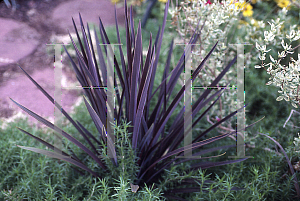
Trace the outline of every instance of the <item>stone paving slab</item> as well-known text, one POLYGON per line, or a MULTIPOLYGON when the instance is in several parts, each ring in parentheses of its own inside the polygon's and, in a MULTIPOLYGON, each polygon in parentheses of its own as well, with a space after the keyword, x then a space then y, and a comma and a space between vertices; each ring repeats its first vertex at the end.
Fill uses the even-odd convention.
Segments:
MULTIPOLYGON (((54 105, 48 99, 32 82, 25 74, 22 74, 17 77, 8 81, 5 85, 0 87, 0 111, 13 110, 15 116, 20 111, 25 114, 29 119, 30 123, 37 123, 38 121, 18 107, 14 102, 9 99, 12 98, 13 100, 39 115, 47 119, 53 123, 54 117, 54 105)), ((54 84, 54 72, 53 67, 48 68, 40 71, 35 71, 31 76, 48 94, 54 98, 55 85, 54 84)), ((62 100, 60 104, 67 112, 71 110, 72 105, 75 103, 78 98, 78 91, 62 89, 62 95, 61 96, 62 100)), ((74 86, 67 81, 66 77, 63 72, 62 83, 62 87, 74 86)), ((38 127, 44 124, 38 123, 38 127)))
POLYGON ((35 49, 39 43, 38 41, 40 36, 37 31, 25 24, 14 20, 8 19, 4 19, 0 18, 0 25, 1 29, 0 34, 0 68, 8 63, 13 63, 31 54, 35 49))
MULTIPOLYGON (((84 26, 86 26, 86 22, 90 22, 95 23, 98 27, 99 23, 99 16, 105 26, 111 25, 115 25, 115 9, 113 4, 108 0, 75 0, 77 1, 72 1, 60 4, 53 12, 53 21, 57 22, 61 29, 70 30, 70 32, 75 32, 73 25, 71 16, 73 17, 75 22, 78 30, 80 28, 79 11, 83 20, 84 26)), ((125 18, 124 7, 120 8, 117 8, 117 16, 118 24, 124 26, 125 24, 125 18)))
MULTIPOLYGON (((12 121, 16 116, 24 117, 28 117, 31 125, 36 123, 39 128, 46 127, 22 110, 10 100, 10 97, 20 104, 31 110, 37 114, 47 119, 53 123, 54 111, 54 106, 34 84, 29 79, 18 67, 15 72, 8 69, 17 66, 18 61, 22 62, 27 61, 23 65, 29 62, 30 66, 26 67, 32 72, 28 74, 49 93, 53 98, 54 92, 54 74, 53 65, 45 66, 40 62, 36 63, 31 61, 36 61, 34 57, 46 57, 42 59, 45 60, 49 59, 49 55, 40 54, 43 45, 46 50, 45 39, 45 31, 38 29, 42 27, 49 27, 54 26, 54 30, 49 34, 67 34, 67 28, 72 33, 74 30, 72 22, 72 16, 79 28, 80 26, 78 13, 80 12, 86 27, 86 22, 95 22, 98 28, 99 20, 100 15, 104 26, 115 25, 115 14, 114 5, 108 0, 73 0, 60 3, 48 14, 41 12, 34 6, 35 11, 33 14, 28 11, 26 15, 29 19, 20 21, 0 17, 0 71, 6 79, 0 83, 0 118, 6 122, 12 121), (51 26, 47 25, 51 22, 51 26)), ((68 114, 71 112, 75 102, 80 99, 79 90, 62 90, 62 106, 68 114)), ((80 85, 77 80, 72 79, 74 72, 70 73, 64 65, 63 70, 63 84, 69 86, 76 83, 76 87, 80 85)), ((125 22, 124 8, 117 8, 117 18, 120 26, 124 26, 125 22)), ((30 1, 34 5, 38 2, 30 1)))

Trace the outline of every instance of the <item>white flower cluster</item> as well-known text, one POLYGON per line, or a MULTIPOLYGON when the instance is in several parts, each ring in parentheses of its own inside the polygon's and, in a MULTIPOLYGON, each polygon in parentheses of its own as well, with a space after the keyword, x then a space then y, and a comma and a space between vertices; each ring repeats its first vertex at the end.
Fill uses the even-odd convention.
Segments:
POLYGON ((278 52, 278 59, 274 59, 271 54, 269 57, 271 62, 267 64, 263 62, 266 58, 266 54, 272 49, 266 50, 266 45, 260 46, 256 41, 256 48, 260 53, 259 58, 263 63, 260 65, 256 65, 255 68, 263 68, 267 67, 267 73, 271 75, 270 80, 266 85, 274 84, 280 88, 279 95, 276 100, 279 101, 283 100, 290 101, 291 99, 291 104, 296 108, 298 107, 299 103, 300 94, 299 93, 300 79, 299 81, 300 69, 300 54, 298 54, 298 60, 294 60, 294 58, 290 58, 291 61, 288 66, 281 64, 281 60, 285 58, 289 54, 294 54, 293 50, 291 46, 291 43, 300 39, 300 30, 295 31, 296 25, 290 26, 290 30, 289 33, 281 33, 280 28, 283 23, 278 17, 276 21, 269 22, 271 29, 264 32, 264 41, 269 42, 276 41, 276 36, 281 40, 281 44, 283 51, 278 52), (290 41, 287 43, 284 41, 286 40, 290 41))
MULTIPOLYGON (((209 52, 215 43, 219 41, 218 45, 203 69, 199 74, 200 82, 194 83, 192 84, 196 86, 209 86, 215 78, 219 75, 222 70, 230 61, 228 58, 233 58, 236 52, 227 50, 229 50, 227 43, 227 37, 230 30, 234 24, 238 22, 238 15, 242 9, 235 6, 235 4, 228 0, 215 3, 208 4, 206 0, 186 0, 186 2, 181 2, 181 6, 169 9, 169 13, 172 15, 173 23, 177 28, 178 33, 182 37, 181 41, 185 44, 196 30, 200 35, 200 39, 192 52, 192 64, 199 64, 209 52), (204 23, 203 30, 200 29, 204 23), (196 28, 199 21, 198 30, 196 28), (225 55, 228 51, 229 52, 226 57, 225 55)), ((214 115, 223 116, 229 112, 231 112, 235 109, 234 104, 236 104, 236 90, 227 88, 221 98, 223 106, 218 105, 219 109, 213 108, 214 115)), ((219 83, 219 86, 226 86, 231 80, 231 86, 235 84, 237 70, 233 66, 219 83)), ((196 68, 197 66, 191 65, 196 68)))
MULTIPOLYGON (((271 76, 268 85, 274 83, 281 88, 280 95, 277 100, 290 100, 294 107, 300 106, 298 93, 299 89, 300 61, 300 54, 297 61, 292 58, 288 66, 283 65, 281 62, 287 55, 293 53, 291 43, 300 39, 300 31, 296 29, 296 25, 291 25, 289 31, 284 25, 290 24, 294 17, 287 14, 288 10, 285 8, 278 10, 278 18, 269 22, 270 27, 264 20, 258 21, 253 18, 247 18, 239 21, 234 37, 227 33, 237 21, 237 15, 240 13, 231 2, 236 3, 240 1, 222 1, 223 4, 217 3, 208 4, 206 0, 186 0, 186 2, 170 11, 173 21, 173 25, 177 26, 177 31, 182 38, 184 43, 188 42, 191 35, 195 30, 199 19, 201 18, 199 25, 199 31, 206 18, 204 27, 200 34, 200 51, 198 46, 196 46, 193 53, 196 64, 199 64, 211 49, 217 40, 219 40, 219 44, 214 52, 206 63, 205 67, 200 75, 202 86, 208 84, 220 73, 221 67, 228 63, 227 57, 224 56, 226 52, 237 54, 236 52, 228 47, 227 37, 231 44, 245 44, 243 43, 253 44, 253 50, 245 51, 246 72, 249 66, 257 68, 265 68, 271 76), (269 55, 275 51, 269 51, 275 48, 279 50, 278 55, 269 55), (268 58, 272 61, 267 65, 263 62, 268 58), (261 61, 262 65, 254 65, 259 61, 261 61), (275 57, 279 58, 276 61, 275 57)), ((226 95, 222 100, 223 106, 220 113, 224 116, 224 108, 233 104, 232 100, 235 94, 228 90, 226 95)), ((235 77, 230 71, 226 78, 221 81, 222 86, 227 81, 235 77)), ((300 145, 300 135, 294 142, 296 146, 300 145)), ((215 112, 212 116, 221 114, 214 108, 215 112)), ((231 67, 231 70, 235 71, 237 70, 231 67)))
MULTIPOLYGON (((295 137, 294 140, 294 142, 293 142, 295 146, 295 148, 299 148, 300 146, 300 136, 298 132, 298 138, 295 137)), ((296 152, 300 152, 300 151, 296 151, 296 152)))
POLYGON ((275 37, 275 36, 280 34, 280 29, 282 25, 284 22, 285 21, 280 22, 280 18, 277 18, 276 21, 272 20, 272 23, 268 22, 271 26, 271 30, 269 31, 264 31, 264 37, 265 37, 264 41, 269 42, 273 41, 275 37))

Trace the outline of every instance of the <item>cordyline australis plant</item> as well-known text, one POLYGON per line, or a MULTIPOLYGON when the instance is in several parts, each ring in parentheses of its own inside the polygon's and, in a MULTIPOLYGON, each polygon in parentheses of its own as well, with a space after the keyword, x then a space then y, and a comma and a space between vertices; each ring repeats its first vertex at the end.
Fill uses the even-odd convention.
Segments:
MULTIPOLYGON (((167 122, 173 114, 185 91, 184 85, 173 100, 169 100, 177 82, 185 66, 184 59, 186 54, 182 55, 175 68, 170 72, 170 61, 172 53, 173 41, 171 44, 161 84, 154 92, 154 83, 168 10, 169 1, 166 5, 163 24, 159 30, 153 45, 151 35, 146 59, 143 63, 141 25, 140 22, 135 35, 132 11, 132 6, 128 17, 126 1, 125 8, 127 59, 127 65, 120 45, 119 48, 121 63, 119 63, 114 55, 114 65, 119 81, 114 76, 114 81, 116 93, 116 106, 113 110, 118 127, 123 120, 129 122, 131 126, 127 128, 130 134, 131 146, 138 159, 136 162, 139 169, 135 178, 132 183, 140 186, 145 184, 151 186, 162 178, 162 173, 173 165, 179 165, 185 162, 190 162, 196 158, 181 158, 186 150, 198 151, 192 155, 198 156, 225 148, 236 147, 236 145, 231 145, 207 149, 199 151, 203 146, 224 138, 236 132, 224 134, 201 141, 200 140, 213 129, 236 114, 239 110, 232 113, 197 136, 192 142, 192 146, 181 147, 181 143, 184 139, 184 106, 180 111, 170 128, 165 131, 167 122), (157 97, 154 109, 150 111, 150 101, 157 97)), ((107 163, 103 162, 107 156, 101 154, 101 150, 106 149, 106 143, 111 154, 112 164, 117 168, 119 158, 115 149, 112 145, 113 136, 105 133, 109 128, 111 122, 107 122, 106 109, 106 99, 109 92, 102 88, 109 78, 106 74, 107 68, 100 43, 94 27, 98 57, 98 62, 92 44, 89 26, 87 35, 80 15, 83 38, 81 40, 73 19, 74 26, 80 46, 79 51, 71 37, 76 52, 79 68, 67 52, 78 79, 82 87, 91 86, 99 88, 90 89, 84 88, 84 101, 90 115, 99 133, 97 137, 92 134, 77 121, 77 123, 55 102, 53 98, 20 67, 28 77, 61 112, 74 126, 87 142, 90 148, 84 145, 69 134, 30 110, 11 99, 16 104, 26 112, 55 131, 59 131, 62 135, 81 149, 93 159, 105 174, 114 172, 107 163), (100 67, 102 77, 99 74, 100 67)), ((97 178, 103 177, 91 169, 81 161, 69 147, 70 155, 39 138, 34 136, 22 129, 17 128, 53 150, 57 150, 60 152, 52 152, 34 148, 19 146, 19 147, 69 162, 82 169, 87 171, 97 178)), ((193 128, 203 118, 220 97, 223 90, 218 91, 211 96, 212 89, 208 88, 195 102, 192 107, 192 117, 198 117, 192 124, 193 128), (215 98, 217 98, 206 110, 202 109, 215 98), (205 112, 199 114, 200 109, 205 112)), ((198 181, 192 178, 178 182, 173 189, 163 192, 164 197, 182 199, 170 194, 199 192, 198 181)), ((236 160, 198 163, 191 165, 187 172, 244 161, 246 158, 236 160)), ((216 47, 217 43, 191 75, 191 82, 195 79, 216 47)), ((236 61, 236 56, 212 83, 209 87, 215 87, 229 69, 236 61)), ((102 44, 110 44, 109 40, 100 18, 99 26, 102 44)), ((196 31, 188 44, 195 44, 199 35, 196 31)), ((121 44, 117 19, 115 14, 118 43, 121 44)), ((108 46, 103 45, 105 52, 109 51, 108 46)))

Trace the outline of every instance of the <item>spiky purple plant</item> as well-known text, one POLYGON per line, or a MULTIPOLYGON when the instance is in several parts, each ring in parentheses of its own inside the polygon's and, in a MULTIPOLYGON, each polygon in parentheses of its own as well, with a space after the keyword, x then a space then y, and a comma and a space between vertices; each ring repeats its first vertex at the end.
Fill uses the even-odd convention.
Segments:
MULTIPOLYGON (((194 139, 191 147, 184 147, 180 145, 184 138, 184 107, 181 108, 170 128, 165 127, 167 123, 174 114, 175 109, 179 107, 179 103, 184 96, 185 85, 178 92, 174 99, 170 99, 180 75, 184 68, 184 61, 185 53, 183 53, 176 66, 171 71, 170 63, 173 47, 172 41, 166 63, 161 84, 154 90, 155 75, 156 75, 168 10, 169 1, 166 5, 163 24, 159 30, 153 45, 151 34, 145 62, 143 60, 141 25, 140 22, 135 35, 132 7, 130 11, 130 19, 128 18, 127 5, 125 0, 125 18, 127 63, 126 65, 122 47, 119 46, 121 62, 117 60, 114 54, 113 58, 115 71, 119 81, 114 76, 114 83, 116 87, 116 106, 114 110, 117 126, 123 121, 130 122, 131 126, 128 130, 131 134, 131 145, 139 159, 137 163, 139 170, 134 184, 139 186, 150 185, 160 180, 164 171, 172 166, 192 161, 195 158, 178 158, 183 155, 185 150, 193 150, 195 157, 218 150, 237 146, 233 145, 200 150, 203 146, 225 138, 233 133, 224 134, 200 141, 213 129, 235 115, 238 111, 233 112, 200 134, 194 139), (151 111, 150 106, 155 96, 157 99, 151 111)), ((72 124, 84 138, 90 147, 84 145, 69 134, 30 110, 11 99, 16 104, 26 112, 55 131, 59 131, 62 135, 81 149, 95 161, 103 171, 111 171, 103 161, 103 157, 96 147, 104 148, 102 144, 108 142, 110 136, 105 133, 108 128, 106 112, 107 91, 102 88, 89 89, 84 87, 84 102, 91 117, 99 133, 97 135, 90 133, 81 123, 75 121, 55 102, 53 98, 20 67, 28 77, 62 113, 72 124)), ((89 27, 86 32, 80 15, 81 28, 84 39, 80 39, 74 20, 73 21, 80 47, 80 51, 70 35, 75 50, 78 63, 77 66, 65 48, 79 81, 82 87, 90 86, 95 87, 105 86, 107 78, 107 66, 105 62, 102 49, 95 29, 97 53, 94 49, 89 27), (96 52, 99 59, 96 59, 96 52)), ((26 147, 19 147, 72 163, 76 166, 91 173, 93 176, 101 178, 99 174, 89 168, 69 149, 71 155, 20 128, 17 129, 34 138, 52 150, 57 149, 61 153, 26 147)), ((221 96, 224 89, 219 90, 210 96, 213 89, 207 88, 193 104, 192 109, 192 117, 199 117, 191 124, 194 128, 221 96), (199 112, 209 104, 211 105, 202 113, 199 112), (211 104, 213 99, 217 99, 211 104)), ((199 188, 196 179, 190 178, 181 181, 174 189, 170 189, 162 194, 167 198, 183 199, 173 195, 175 193, 185 193, 198 192, 199 188), (180 186, 189 184, 184 189, 180 186)), ((187 172, 244 161, 248 158, 216 162, 204 162, 191 165, 187 172)), ((217 42, 208 54, 191 75, 193 82, 216 47, 217 42)), ((209 87, 215 87, 229 69, 236 61, 236 56, 212 83, 209 87)), ((102 44, 111 44, 100 18, 99 26, 102 44)), ((115 150, 110 150, 112 154, 112 163, 118 167, 118 158, 115 150)), ((195 32, 189 42, 193 48, 200 34, 195 32)), ((121 43, 117 19, 115 11, 116 30, 119 45, 121 43)), ((107 46, 103 45, 105 52, 109 51, 107 46)))

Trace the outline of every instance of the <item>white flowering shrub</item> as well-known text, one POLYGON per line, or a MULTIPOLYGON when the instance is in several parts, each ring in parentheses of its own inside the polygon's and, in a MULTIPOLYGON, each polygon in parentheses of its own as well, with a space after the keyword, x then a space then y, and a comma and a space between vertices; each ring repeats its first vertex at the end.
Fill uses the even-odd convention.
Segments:
MULTIPOLYGON (((284 8, 279 13, 278 18, 269 22, 268 30, 265 30, 262 35, 264 39, 260 38, 259 40, 256 40, 255 46, 259 53, 258 57, 262 64, 253 66, 256 68, 261 68, 265 69, 267 73, 271 76, 266 84, 267 85, 273 84, 280 88, 279 95, 276 99, 278 101, 284 100, 291 103, 292 107, 298 108, 299 104, 299 91, 300 57, 299 53, 297 60, 290 56, 299 45, 292 48, 292 43, 299 41, 300 37, 300 30, 295 23, 294 25, 290 23, 286 13, 289 11, 284 8), (289 57, 289 61, 288 65, 283 64, 283 60, 289 57), (273 49, 277 49, 277 55, 271 54, 271 50, 275 50, 273 49), (269 58, 270 62, 265 64, 266 58, 269 58)), ((299 150, 300 137, 298 132, 299 137, 295 137, 294 140, 295 149, 299 150)))
MULTIPOLYGON (((288 67, 280 64, 283 58, 293 53, 291 42, 297 41, 300 37, 295 25, 290 27, 286 26, 292 23, 294 17, 286 14, 292 7, 282 1, 278 1, 276 6, 275 19, 268 23, 266 19, 270 13, 263 13, 256 19, 252 17, 253 13, 251 4, 260 2, 255 0, 245 2, 244 0, 237 1, 230 0, 213 3, 209 0, 186 0, 180 6, 174 7, 169 11, 172 16, 173 25, 176 29, 180 36, 179 43, 187 43, 190 36, 196 29, 201 35, 198 44, 192 53, 192 64, 201 62, 206 54, 210 51, 211 47, 219 40, 217 48, 207 62, 205 67, 199 77, 200 82, 192 85, 208 86, 211 82, 219 73, 226 63, 226 59, 236 54, 236 47, 228 44, 250 44, 247 50, 245 45, 245 72, 246 74, 250 67, 266 67, 267 72, 272 76, 268 84, 274 83, 281 88, 280 95, 276 100, 291 100, 292 105, 296 107, 299 103, 299 98, 298 93, 300 64, 299 57, 297 61, 292 58, 288 67), (271 64, 264 64, 265 58, 271 59, 271 64), (277 61, 274 54, 279 49, 284 49, 278 52, 277 61), (199 21, 198 30, 196 28, 199 21), (261 63, 261 65, 254 65, 261 63)), ((221 96, 220 104, 216 104, 210 114, 209 121, 217 120, 226 113, 235 109, 237 104, 236 90, 225 90, 225 93, 221 96)), ((230 86, 235 85, 237 69, 231 67, 231 70, 222 81, 219 85, 226 86, 230 81, 230 86)), ((234 128, 229 125, 226 127, 222 127, 221 130, 227 131, 234 128)), ((246 132, 244 135, 247 140, 251 139, 246 132)), ((295 2, 291 2, 295 8, 299 8, 295 2)))
MULTIPOLYGON (((198 81, 193 83, 193 86, 202 87, 208 87, 214 79, 218 76, 227 63, 228 59, 234 57, 236 54, 236 46, 229 47, 228 42, 228 35, 233 25, 239 22, 239 14, 246 4, 240 4, 238 0, 234 2, 228 1, 223 1, 215 3, 205 0, 187 0, 178 7, 174 7, 169 9, 173 21, 172 23, 175 27, 181 38, 177 39, 180 43, 187 43, 192 34, 196 31, 200 33, 200 37, 197 45, 192 52, 192 65, 192 69, 197 68, 193 64, 200 63, 208 53, 216 42, 219 41, 217 48, 213 53, 200 73, 198 81), (198 31, 196 29, 198 24, 198 31)), ((226 86, 229 84, 230 88, 227 88, 221 98, 218 105, 217 103, 210 114, 216 121, 227 113, 235 110, 237 105, 236 79, 237 73, 237 69, 232 67, 220 82, 218 86, 226 86)))
MULTIPOLYGON (((268 64, 256 65, 256 69, 269 65, 267 72, 272 75, 272 80, 268 84, 274 83, 282 86, 282 96, 278 96, 278 100, 292 100, 294 107, 298 102, 298 96, 295 95, 298 75, 295 70, 298 66, 299 62, 291 58, 293 62, 282 70, 283 65, 280 65, 280 61, 289 54, 294 53, 291 49, 291 42, 299 40, 300 36, 300 32, 294 30, 297 25, 292 25, 288 34, 283 30, 284 27, 282 19, 286 19, 288 10, 285 7, 279 11, 277 20, 272 20, 271 26, 271 30, 266 31, 267 26, 262 20, 258 21, 253 18, 249 19, 249 23, 242 20, 238 21, 239 13, 243 12, 243 16, 252 15, 251 10, 247 10, 247 6, 253 7, 244 1, 224 1, 213 3, 207 0, 187 0, 186 2, 182 2, 180 7, 175 7, 169 11, 173 19, 173 23, 177 28, 178 33, 182 36, 181 40, 186 44, 187 40, 196 29, 199 20, 198 30, 201 34, 199 45, 192 53, 193 57, 193 62, 200 63, 218 39, 220 44, 207 63, 206 67, 199 76, 201 81, 201 86, 208 86, 211 82, 219 73, 226 59, 225 53, 229 52, 229 56, 236 54, 233 50, 229 48, 227 43, 229 31, 236 22, 240 23, 237 30, 241 33, 235 35, 234 39, 230 41, 234 44, 244 43, 251 44, 255 44, 256 48, 261 54, 256 57, 251 57, 252 52, 245 52, 246 60, 246 66, 266 59, 266 55, 270 50, 266 50, 267 45, 258 45, 266 43, 274 47, 278 47, 278 38, 284 50, 277 54, 280 59, 276 60, 269 54, 272 63, 268 64), (284 43, 284 38, 289 39, 288 43, 284 43)), ((221 84, 225 86, 229 80, 233 80, 236 75, 236 68, 231 70, 221 84)), ((229 94, 226 98, 232 98, 229 94)))
POLYGON ((293 59, 295 58, 290 57, 290 61, 288 65, 281 64, 281 61, 290 54, 293 54, 295 48, 291 48, 291 42, 300 40, 300 30, 294 30, 298 25, 291 25, 289 31, 279 31, 284 22, 277 18, 277 20, 275 21, 268 22, 271 27, 269 31, 264 31, 264 40, 267 45, 261 45, 256 42, 256 50, 260 51, 259 58, 262 62, 261 65, 256 65, 255 68, 264 68, 271 76, 266 84, 267 85, 274 84, 280 88, 279 92, 280 94, 276 100, 279 101, 283 100, 287 101, 291 101, 291 104, 296 108, 298 107, 300 98, 299 91, 300 58, 300 54, 298 54, 298 60, 293 59), (267 46, 269 44, 272 43, 273 45, 278 43, 279 40, 281 40, 282 51, 278 52, 277 58, 273 58, 272 54, 268 55, 270 59, 270 63, 266 64, 263 62, 266 60, 267 54, 271 49, 267 50, 267 46))

